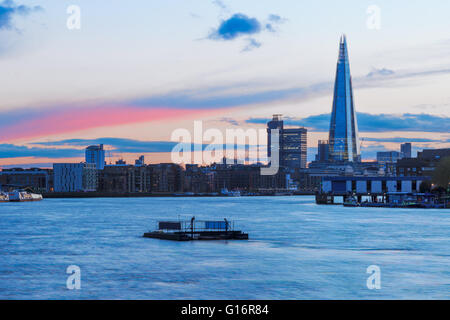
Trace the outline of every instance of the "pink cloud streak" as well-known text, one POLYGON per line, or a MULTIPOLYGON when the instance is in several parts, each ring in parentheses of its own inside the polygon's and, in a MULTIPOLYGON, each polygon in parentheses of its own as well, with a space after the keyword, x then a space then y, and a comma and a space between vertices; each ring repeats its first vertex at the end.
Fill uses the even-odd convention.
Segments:
POLYGON ((219 113, 223 110, 199 110, 155 108, 149 109, 143 108, 119 106, 121 107, 98 107, 94 109, 75 109, 60 111, 56 111, 52 114, 43 116, 36 119, 25 120, 3 128, 0 138, 0 142, 10 142, 13 140, 28 139, 78 131, 88 129, 100 127, 107 127, 146 122, 164 120, 187 119, 185 118, 214 113, 219 113))

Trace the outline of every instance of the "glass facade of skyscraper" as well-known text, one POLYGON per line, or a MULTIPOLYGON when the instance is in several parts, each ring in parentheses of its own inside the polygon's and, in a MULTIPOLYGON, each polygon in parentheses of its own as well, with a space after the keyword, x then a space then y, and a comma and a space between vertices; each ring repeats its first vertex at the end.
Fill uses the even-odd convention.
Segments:
POLYGON ((340 42, 339 56, 337 66, 332 113, 330 124, 329 140, 330 148, 330 160, 334 161, 353 162, 358 162, 361 160, 360 155, 360 150, 356 112, 354 106, 351 75, 350 70, 346 37, 342 36, 340 42))

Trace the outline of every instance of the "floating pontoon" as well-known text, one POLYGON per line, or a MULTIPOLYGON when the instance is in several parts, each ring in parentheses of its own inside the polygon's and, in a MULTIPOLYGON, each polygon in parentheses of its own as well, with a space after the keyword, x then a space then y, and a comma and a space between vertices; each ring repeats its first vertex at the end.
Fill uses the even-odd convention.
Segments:
POLYGON ((196 220, 194 216, 190 221, 162 221, 158 222, 158 230, 144 233, 143 237, 167 240, 181 241, 204 240, 248 240, 248 234, 242 232, 234 229, 234 223, 225 219, 222 221, 212 221, 196 220))

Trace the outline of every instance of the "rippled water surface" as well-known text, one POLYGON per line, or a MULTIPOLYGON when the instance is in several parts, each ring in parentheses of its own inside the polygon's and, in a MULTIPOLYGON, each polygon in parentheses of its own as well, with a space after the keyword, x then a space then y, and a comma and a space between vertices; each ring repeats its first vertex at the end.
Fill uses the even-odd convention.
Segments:
POLYGON ((0 203, 0 299, 431 299, 450 299, 450 210, 353 208, 315 205, 313 197, 243 197, 229 198, 48 199, 33 203, 0 203), (226 217, 235 220, 241 229, 250 235, 250 241, 174 242, 142 238, 143 233, 154 228, 156 220, 189 218, 193 215, 198 219, 222 219, 226 217), (66 289, 66 269, 70 264, 81 267, 81 290, 66 289), (381 290, 369 290, 365 284, 369 275, 365 271, 372 264, 381 268, 381 290))

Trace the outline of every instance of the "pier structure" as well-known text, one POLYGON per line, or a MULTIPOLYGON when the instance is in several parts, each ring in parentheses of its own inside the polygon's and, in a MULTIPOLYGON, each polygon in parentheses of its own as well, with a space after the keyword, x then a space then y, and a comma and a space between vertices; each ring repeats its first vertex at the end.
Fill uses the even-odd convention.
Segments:
POLYGON ((374 203, 380 202, 383 203, 388 202, 389 195, 395 193, 402 193, 406 194, 419 192, 421 183, 425 181, 430 181, 431 178, 426 176, 409 176, 405 177, 395 176, 334 176, 330 177, 323 177, 320 191, 316 195, 316 204, 336 204, 336 197, 342 197, 342 201, 339 204, 345 203, 349 198, 356 198, 357 203, 361 203, 364 197, 374 203))
POLYGON ((203 240, 248 240, 248 234, 234 229, 234 223, 226 219, 219 221, 214 221, 196 220, 194 216, 190 220, 182 221, 158 221, 156 230, 144 233, 143 237, 166 240, 182 241, 203 240))

